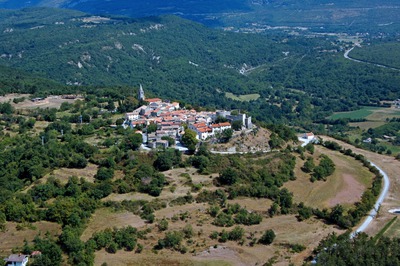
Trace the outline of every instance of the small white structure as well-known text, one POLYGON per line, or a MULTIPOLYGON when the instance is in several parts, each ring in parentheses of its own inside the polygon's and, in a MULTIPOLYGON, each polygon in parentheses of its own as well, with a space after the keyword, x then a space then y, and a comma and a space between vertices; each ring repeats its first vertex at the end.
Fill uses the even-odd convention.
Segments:
POLYGON ((211 124, 210 126, 212 130, 213 135, 214 134, 218 132, 223 132, 224 130, 231 129, 231 124, 228 122, 222 122, 224 123, 211 124))
POLYGON ((366 138, 368 139, 364 139, 363 142, 366 143, 371 143, 372 141, 372 139, 370 138, 366 138))
POLYGON ((28 259, 29 255, 17 254, 11 254, 8 258, 4 259, 7 263, 6 265, 19 266, 26 266, 28 262, 28 259))
POLYGON ((400 108, 400 99, 398 99, 394 101, 393 104, 395 108, 400 108))
POLYGON ((311 132, 307 133, 305 133, 302 138, 311 141, 309 140, 313 140, 315 137, 315 135, 311 132))

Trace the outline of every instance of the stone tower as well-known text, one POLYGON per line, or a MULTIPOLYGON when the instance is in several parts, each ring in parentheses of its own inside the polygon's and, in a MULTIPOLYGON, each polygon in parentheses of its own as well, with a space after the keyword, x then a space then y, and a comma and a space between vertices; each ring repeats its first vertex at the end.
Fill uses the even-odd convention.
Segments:
POLYGON ((139 101, 143 101, 145 100, 145 96, 143 88, 141 84, 140 85, 140 86, 138 94, 138 99, 139 101))

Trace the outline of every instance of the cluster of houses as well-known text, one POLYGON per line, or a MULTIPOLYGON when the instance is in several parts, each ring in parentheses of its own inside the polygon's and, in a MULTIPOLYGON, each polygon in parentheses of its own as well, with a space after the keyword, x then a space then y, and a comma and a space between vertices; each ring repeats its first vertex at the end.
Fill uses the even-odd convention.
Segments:
POLYGON ((147 143, 148 147, 153 148, 160 146, 165 148, 168 147, 168 142, 165 137, 169 137, 179 141, 184 132, 184 124, 188 125, 188 128, 196 132, 196 138, 200 140, 205 140, 214 136, 219 133, 232 128, 231 124, 235 121, 241 121, 241 125, 245 128, 251 129, 253 127, 251 118, 245 114, 233 114, 229 111, 224 111, 208 112, 204 111, 198 112, 194 110, 181 109, 178 102, 174 102, 164 101, 158 98, 154 98, 146 99, 144 93, 141 85, 138 94, 138 99, 149 104, 141 106, 135 110, 125 114, 125 120, 123 124, 124 127, 139 128, 145 127, 151 124, 156 124, 157 128, 156 132, 143 134, 143 142, 147 143), (216 123, 217 119, 222 117, 228 122, 216 123))

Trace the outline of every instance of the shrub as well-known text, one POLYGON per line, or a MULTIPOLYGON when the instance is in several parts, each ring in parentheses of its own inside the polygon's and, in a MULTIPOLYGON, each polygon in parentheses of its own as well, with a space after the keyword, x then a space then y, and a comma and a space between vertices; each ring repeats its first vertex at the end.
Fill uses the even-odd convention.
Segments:
POLYGON ((272 243, 276 236, 273 230, 272 229, 268 229, 270 230, 265 231, 261 238, 259 239, 259 243, 266 245, 268 245, 272 243))

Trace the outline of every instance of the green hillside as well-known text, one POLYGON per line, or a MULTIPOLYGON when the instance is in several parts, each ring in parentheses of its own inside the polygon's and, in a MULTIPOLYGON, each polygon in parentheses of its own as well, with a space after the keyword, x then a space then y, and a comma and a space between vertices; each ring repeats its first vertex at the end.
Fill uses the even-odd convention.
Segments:
POLYGON ((219 108, 248 110, 258 120, 269 122, 280 121, 305 122, 326 117, 331 111, 347 111, 355 109, 358 105, 377 104, 381 99, 396 99, 400 81, 398 72, 344 60, 341 45, 333 38, 310 38, 280 33, 265 35, 232 33, 210 29, 196 23, 173 16, 153 17, 138 19, 119 17, 95 17, 76 12, 53 9, 36 8, 17 11, 1 11, 0 16, 0 65, 24 70, 32 75, 51 79, 64 85, 79 86, 83 90, 88 87, 122 87, 117 91, 122 97, 132 92, 141 82, 148 93, 162 97, 179 100, 195 105, 219 108), (260 98, 249 102, 237 101, 227 98, 225 92, 236 95, 259 94, 260 98))

